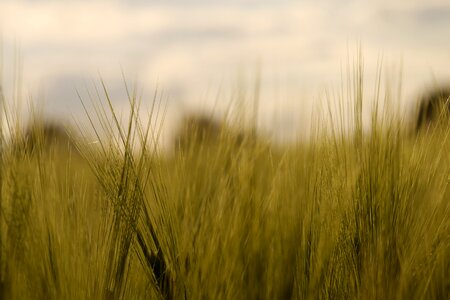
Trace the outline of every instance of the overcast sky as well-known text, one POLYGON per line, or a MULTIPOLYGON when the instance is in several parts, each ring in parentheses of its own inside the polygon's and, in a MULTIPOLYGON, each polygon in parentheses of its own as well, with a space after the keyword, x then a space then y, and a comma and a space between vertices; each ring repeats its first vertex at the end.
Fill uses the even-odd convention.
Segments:
POLYGON ((310 110, 321 88, 337 86, 340 81, 340 64, 355 55, 358 42, 362 43, 368 85, 372 87, 378 57, 383 53, 386 69, 403 64, 404 101, 408 101, 434 81, 450 83, 450 2, 446 0, 409 0, 387 1, 326 0, 304 1, 246 0, 146 1, 142 0, 120 1, 34 1, 0 0, 0 30, 2 37, 4 86, 10 86, 15 49, 19 48, 23 59, 23 83, 25 97, 45 98, 47 112, 54 115, 67 115, 80 112, 80 105, 74 89, 84 89, 88 81, 98 79, 99 73, 104 78, 118 106, 127 104, 123 98, 122 69, 129 81, 137 80, 144 89, 144 95, 151 95, 157 85, 165 91, 173 116, 180 110, 213 107, 218 92, 224 103, 240 81, 252 91, 255 74, 260 70, 261 80, 261 96, 260 113, 262 125, 278 131, 288 131, 310 122, 310 110))

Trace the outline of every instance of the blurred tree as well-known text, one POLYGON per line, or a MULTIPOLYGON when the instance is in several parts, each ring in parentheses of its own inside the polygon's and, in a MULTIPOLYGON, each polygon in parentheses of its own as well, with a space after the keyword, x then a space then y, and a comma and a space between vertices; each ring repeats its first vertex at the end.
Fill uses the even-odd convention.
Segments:
POLYGON ((416 133, 419 133, 422 129, 427 128, 430 124, 438 122, 440 116, 448 117, 450 114, 450 86, 444 87, 437 88, 425 94, 421 99, 416 121, 416 133))

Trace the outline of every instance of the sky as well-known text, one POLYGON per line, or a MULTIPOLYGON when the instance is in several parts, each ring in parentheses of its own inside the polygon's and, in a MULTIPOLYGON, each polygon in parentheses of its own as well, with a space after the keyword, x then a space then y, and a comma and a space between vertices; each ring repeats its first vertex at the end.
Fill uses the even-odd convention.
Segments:
POLYGON ((127 110, 123 76, 129 84, 135 83, 142 89, 145 101, 150 102, 155 89, 163 91, 168 110, 168 127, 187 111, 200 110, 225 109, 236 94, 243 93, 251 98, 258 77, 260 84, 260 103, 258 112, 261 129, 273 136, 303 136, 312 121, 312 112, 319 106, 321 91, 338 87, 341 82, 341 66, 355 59, 359 44, 363 55, 367 87, 374 87, 378 60, 382 57, 387 80, 402 69, 402 103, 413 103, 421 92, 435 83, 450 83, 450 2, 446 0, 399 0, 395 1, 319 0, 311 1, 238 0, 152 1, 137 0, 49 1, 0 0, 0 32, 3 54, 2 79, 7 98, 11 99, 16 57, 20 57, 22 96, 28 101, 44 101, 47 116, 62 119, 83 114, 76 90, 85 97, 86 93, 100 77, 104 80, 118 109, 127 110))

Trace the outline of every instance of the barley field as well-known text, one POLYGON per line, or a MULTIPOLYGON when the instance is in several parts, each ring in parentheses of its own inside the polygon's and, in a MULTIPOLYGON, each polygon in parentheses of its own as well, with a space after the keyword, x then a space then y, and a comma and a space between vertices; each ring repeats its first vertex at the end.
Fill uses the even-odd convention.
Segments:
MULTIPOLYGON (((70 134, 70 139, 57 139, 48 134, 44 123, 36 118, 28 133, 10 128, 20 127, 10 113, 4 116, 13 135, 7 140, 2 137, 0 176, 0 299, 449 299, 450 292, 450 129, 448 116, 441 114, 440 120, 418 133, 411 134, 408 121, 386 109, 373 110, 370 129, 363 129, 362 111, 364 83, 357 69, 340 98, 346 103, 347 118, 331 117, 328 125, 318 119, 313 127, 310 139, 284 146, 276 145, 251 130, 229 124, 215 128, 212 133, 194 123, 185 127, 170 156, 157 150, 160 124, 140 122, 139 101, 133 92, 129 92, 129 120, 123 125, 104 88, 96 110, 85 109, 90 124, 78 124, 81 134, 70 134)), ((163 117, 164 109, 156 96, 151 112, 163 117)), ((378 101, 394 101, 392 94, 379 93, 378 101)))

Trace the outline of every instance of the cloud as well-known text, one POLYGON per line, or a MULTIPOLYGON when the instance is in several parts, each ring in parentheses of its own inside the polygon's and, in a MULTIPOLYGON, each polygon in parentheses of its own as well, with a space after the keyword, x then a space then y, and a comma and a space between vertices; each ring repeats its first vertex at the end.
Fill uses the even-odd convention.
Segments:
MULTIPOLYGON (((308 107, 314 101, 309 97, 298 102, 302 95, 309 95, 323 84, 336 83, 340 80, 340 62, 346 59, 348 46, 352 50, 359 40, 363 45, 368 77, 375 75, 376 60, 382 51, 395 62, 403 57, 405 72, 409 79, 405 81, 406 95, 418 90, 417 85, 429 80, 431 72, 442 78, 450 78, 449 52, 450 40, 443 38, 449 35, 450 7, 444 0, 418 1, 379 1, 370 3, 352 0, 340 1, 325 0, 317 1, 211 1, 201 0, 185 2, 180 0, 164 1, 21 1, 3 0, 0 4, 0 30, 3 34, 5 48, 13 48, 15 41, 19 41, 24 57, 24 82, 31 90, 43 84, 50 102, 63 98, 64 93, 70 93, 72 78, 97 78, 99 72, 115 91, 121 88, 121 66, 127 73, 136 74, 141 84, 151 89, 158 83, 171 97, 192 105, 198 105, 205 90, 217 88, 222 84, 231 89, 241 68, 245 70, 249 82, 258 64, 262 65, 263 85, 261 112, 269 118, 278 102, 272 97, 274 89, 282 89, 287 100, 281 114, 294 112, 295 106, 308 107)), ((79 104, 73 100, 66 100, 68 109, 79 104)))

